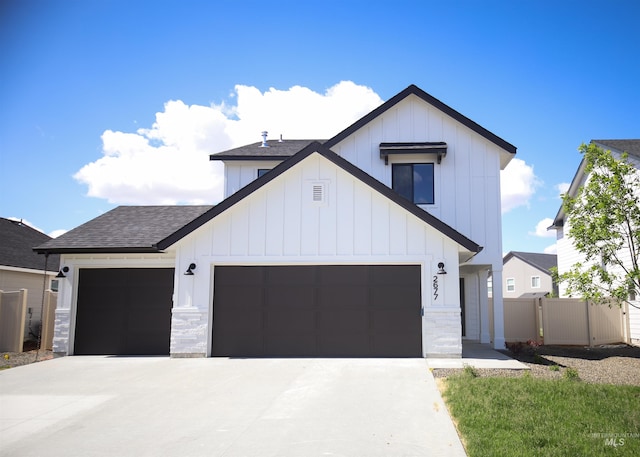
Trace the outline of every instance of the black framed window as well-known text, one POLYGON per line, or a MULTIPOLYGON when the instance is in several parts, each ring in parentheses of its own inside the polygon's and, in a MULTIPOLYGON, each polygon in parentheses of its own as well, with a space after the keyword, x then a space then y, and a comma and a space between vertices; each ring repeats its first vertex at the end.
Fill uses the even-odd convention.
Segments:
POLYGON ((265 174, 266 173, 270 171, 270 169, 258 169, 257 172, 257 177, 259 178, 265 174))
POLYGON ((434 204, 434 163, 423 163, 419 164, 392 164, 392 186, 394 190, 404 197, 416 204, 434 204))

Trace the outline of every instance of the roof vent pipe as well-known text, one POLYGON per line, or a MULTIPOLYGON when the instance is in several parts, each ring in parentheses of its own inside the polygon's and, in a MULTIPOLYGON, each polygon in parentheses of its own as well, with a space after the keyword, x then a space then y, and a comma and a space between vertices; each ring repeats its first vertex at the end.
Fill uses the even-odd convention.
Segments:
POLYGON ((283 141, 282 134, 280 134, 279 142, 282 143, 283 141))
POLYGON ((269 147, 268 143, 267 142, 267 137, 268 133, 267 131, 263 131, 261 134, 263 138, 263 139, 262 143, 260 147, 269 147))

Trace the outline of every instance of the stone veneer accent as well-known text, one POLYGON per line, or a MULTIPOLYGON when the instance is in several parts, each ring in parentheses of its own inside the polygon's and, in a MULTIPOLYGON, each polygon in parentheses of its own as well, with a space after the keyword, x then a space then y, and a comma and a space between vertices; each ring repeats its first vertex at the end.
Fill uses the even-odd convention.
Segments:
POLYGON ((208 311, 192 307, 187 308, 173 308, 172 313, 170 349, 170 353, 171 357, 206 357, 208 336, 208 311))
POLYGON ((53 353, 61 355, 67 355, 69 352, 70 324, 70 309, 55 309, 55 316, 54 333, 53 342, 53 353))
POLYGON ((426 357, 454 357, 458 358, 462 356, 462 346, 461 323, 460 319, 461 313, 460 309, 451 307, 435 308, 426 307, 424 313, 423 324, 425 327, 427 337, 425 346, 426 357))

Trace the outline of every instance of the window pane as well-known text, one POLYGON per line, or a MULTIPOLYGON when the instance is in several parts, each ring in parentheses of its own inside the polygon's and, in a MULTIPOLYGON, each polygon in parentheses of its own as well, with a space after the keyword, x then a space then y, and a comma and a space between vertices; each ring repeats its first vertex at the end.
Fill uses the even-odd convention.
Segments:
POLYGON ((540 286, 540 277, 538 276, 535 276, 531 277, 531 287, 534 288, 539 288, 540 286))
POLYGON ((419 204, 434 204, 434 165, 430 163, 428 164, 413 164, 413 189, 414 203, 419 204))
POLYGON ((392 167, 392 186, 394 190, 402 196, 411 201, 413 201, 413 194, 412 171, 412 165, 408 164, 394 164, 392 167))
POLYGON ((271 170, 269 169, 258 169, 258 178, 259 178, 265 174, 269 171, 271 170))

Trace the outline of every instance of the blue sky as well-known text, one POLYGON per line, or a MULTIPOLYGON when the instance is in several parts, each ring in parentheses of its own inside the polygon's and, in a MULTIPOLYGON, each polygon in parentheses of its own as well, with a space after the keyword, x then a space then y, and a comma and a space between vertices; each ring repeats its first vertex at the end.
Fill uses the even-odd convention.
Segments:
POLYGON ((178 203, 215 202, 220 198, 220 175, 206 155, 243 142, 256 142, 265 123, 292 137, 328 137, 340 130, 321 119, 334 118, 344 126, 364 113, 358 111, 387 99, 413 83, 517 147, 519 163, 511 173, 509 187, 525 187, 513 196, 513 208, 503 214, 503 249, 541 252, 554 244, 554 238, 536 236, 536 226, 558 212, 558 184, 570 182, 580 161, 578 146, 593 139, 640 138, 640 4, 636 1, 391 1, 256 2, 248 1, 62 1, 4 0, 0 5, 0 216, 23 218, 46 233, 73 228, 120 204, 164 203, 172 191, 178 203), (196 188, 186 191, 181 178, 196 188))

